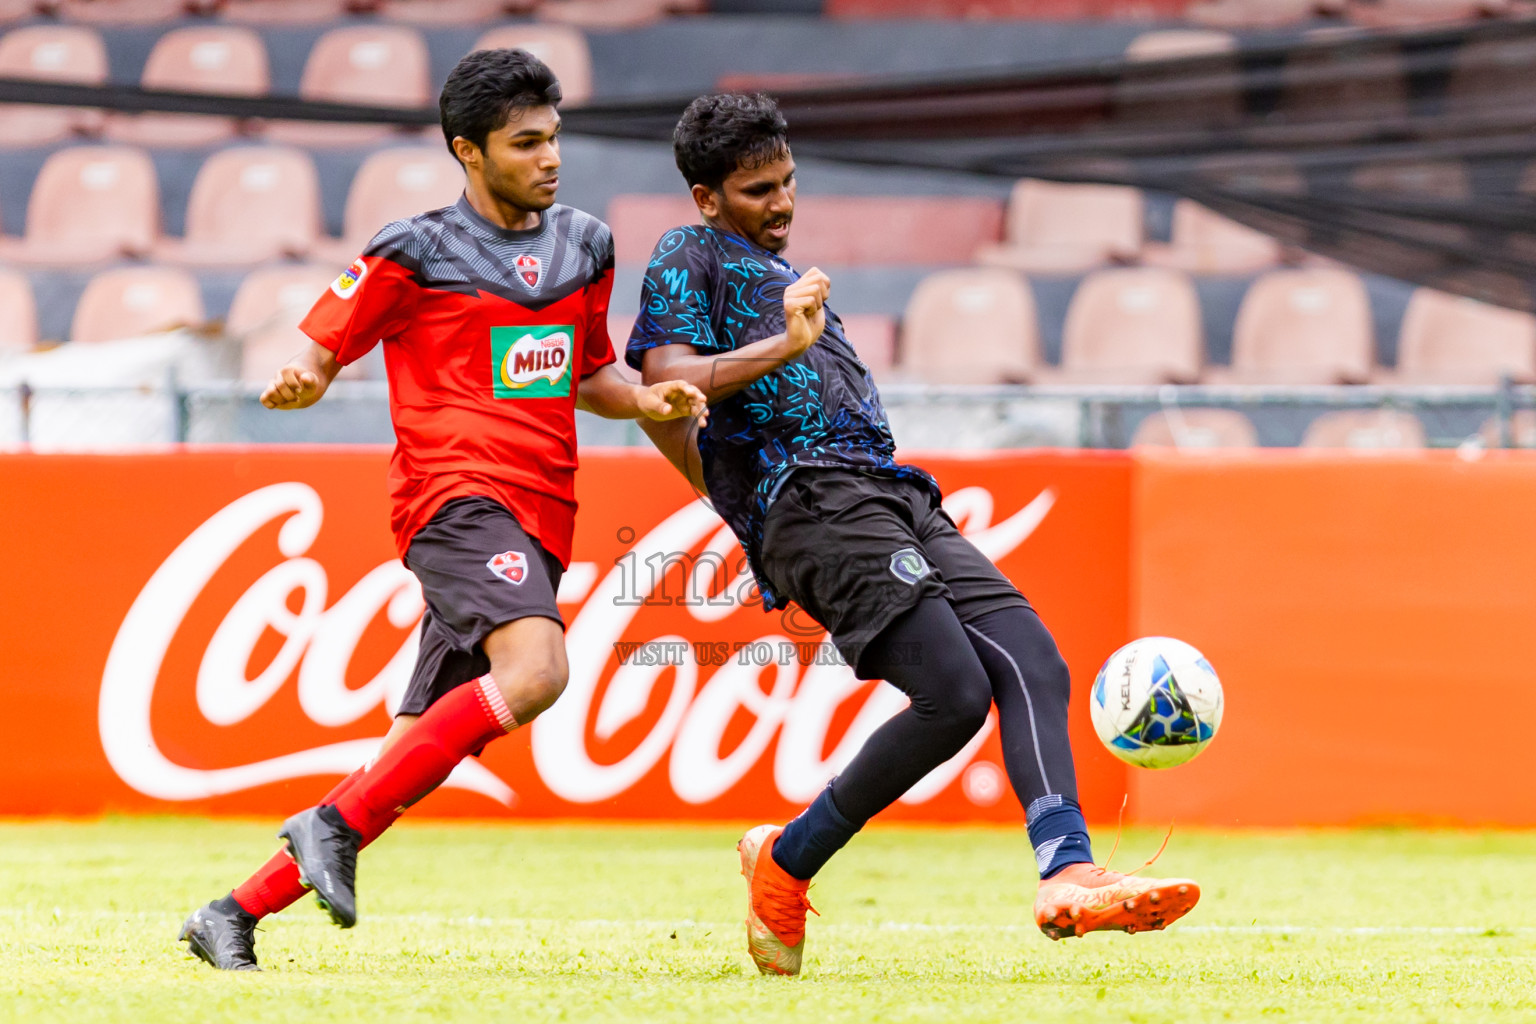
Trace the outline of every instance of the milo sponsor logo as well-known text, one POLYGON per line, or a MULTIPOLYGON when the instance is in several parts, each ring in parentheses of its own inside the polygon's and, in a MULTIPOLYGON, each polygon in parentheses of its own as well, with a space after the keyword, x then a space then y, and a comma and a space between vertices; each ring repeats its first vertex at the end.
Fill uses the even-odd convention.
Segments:
POLYGON ((571 392, 574 327, 570 324, 526 327, 492 327, 491 332, 493 363, 493 393, 496 398, 538 398, 568 396, 571 392))

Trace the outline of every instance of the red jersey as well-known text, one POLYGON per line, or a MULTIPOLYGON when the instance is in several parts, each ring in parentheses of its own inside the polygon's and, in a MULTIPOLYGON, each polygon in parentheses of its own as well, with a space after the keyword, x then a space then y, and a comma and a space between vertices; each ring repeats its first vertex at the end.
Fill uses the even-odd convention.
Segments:
POLYGON ((323 295, 300 328, 345 366, 382 342, 389 383, 391 416, 397 441, 389 473, 393 529, 402 559, 415 533, 450 499, 484 496, 502 503, 549 553, 568 565, 575 511, 574 474, 577 464, 575 413, 578 382, 614 359, 606 322, 614 265, 613 237, 605 224, 581 211, 558 205, 543 212, 538 228, 512 232, 489 223, 462 197, 456 205, 388 225, 323 295))

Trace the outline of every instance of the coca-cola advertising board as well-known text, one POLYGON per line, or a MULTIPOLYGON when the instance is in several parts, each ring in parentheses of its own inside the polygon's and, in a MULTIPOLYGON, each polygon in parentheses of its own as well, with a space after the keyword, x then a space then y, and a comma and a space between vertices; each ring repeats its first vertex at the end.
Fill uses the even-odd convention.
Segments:
MULTIPOLYGON (((7 548, 0 592, 0 655, 9 736, 0 759, 0 814, 88 814, 127 811, 278 815, 308 803, 373 754, 411 670, 423 600, 389 536, 385 449, 261 447, 100 456, 0 454, 0 524, 7 548)), ((574 557, 560 589, 571 671, 567 692, 543 718, 464 763, 416 814, 524 818, 783 819, 803 806, 905 698, 885 684, 858 681, 803 612, 763 612, 730 530, 665 462, 647 450, 584 451, 574 557)), ((1080 686, 1127 635, 1131 462, 1122 454, 991 454, 912 457, 937 475, 958 526, 1022 588, 1051 627, 1080 686)), ((1021 820, 1002 768, 994 722, 963 751, 920 783, 885 817, 921 821, 1021 820)), ((1092 819, 1113 819, 1127 787, 1126 771, 1093 740, 1083 701, 1073 701, 1073 727, 1083 801, 1092 819)))

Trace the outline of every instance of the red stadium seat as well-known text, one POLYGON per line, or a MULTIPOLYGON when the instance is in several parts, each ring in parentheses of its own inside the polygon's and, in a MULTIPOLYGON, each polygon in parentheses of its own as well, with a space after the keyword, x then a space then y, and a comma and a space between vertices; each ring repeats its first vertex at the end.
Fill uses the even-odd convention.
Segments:
POLYGON ((1241 70, 1236 55, 1237 39, 1225 31, 1190 29, 1150 31, 1134 39, 1124 54, 1130 62, 1114 89, 1114 118, 1120 123, 1173 118, 1187 125, 1230 126, 1242 120, 1241 70), (1213 58, 1202 62, 1206 75, 1226 77, 1224 86, 1209 82, 1193 97, 1182 91, 1187 75, 1182 59, 1194 57, 1213 58))
POLYGON ((1071 273, 1114 262, 1134 259, 1143 244, 1143 198, 1136 188, 1087 184, 1063 184, 1024 178, 1015 185, 1008 207, 1006 243, 982 247, 975 256, 982 263, 1041 273, 1071 273))
POLYGON ((1187 19, 1197 24, 1223 28, 1255 28, 1278 27, 1304 22, 1320 15, 1338 15, 1344 10, 1348 0, 1202 0, 1191 5, 1186 12, 1187 19))
POLYGON ((877 379, 884 379, 890 376, 896 364, 897 326, 895 319, 883 314, 851 314, 844 316, 840 315, 846 336, 861 359, 877 379))
MULTIPOLYGON (((336 278, 336 268, 314 265, 281 265, 257 269, 245 277, 235 295, 226 322, 227 333, 240 341, 241 355, 240 379, 252 383, 265 382, 290 358, 307 347, 310 340, 298 328, 299 323, 336 278)), ((348 367, 342 374, 351 377, 362 376, 361 371, 348 367)))
MULTIPOLYGON (((401 25, 366 25, 333 29, 320 37, 309 52, 300 86, 300 97, 309 100, 364 104, 383 107, 419 108, 431 105, 436 99, 431 90, 430 59, 425 40, 416 29, 401 25)), ((319 146, 362 145, 400 135, 408 130, 388 126, 352 124, 273 122, 266 132, 272 140, 296 145, 319 146)))
POLYGON ((1025 277, 1003 268, 973 268, 939 272, 925 277, 912 294, 903 317, 901 369, 919 382, 933 384, 991 384, 1027 382, 1038 372, 1041 362, 1034 295, 1025 277))
POLYGON ((684 13, 702 13, 705 9, 704 0, 544 0, 537 12, 540 19, 574 25, 608 30, 640 27, 657 21, 671 14, 684 13))
MULTIPOLYGON (((978 246, 996 241, 1001 232, 1003 213, 1000 203, 983 197, 893 197, 818 195, 799 199, 786 255, 796 267, 851 265, 936 265, 965 263, 978 246)), ((631 264, 647 262, 656 243, 669 228, 702 222, 696 206, 687 195, 620 195, 611 200, 607 219, 615 235, 617 262, 631 264)))
POLYGON ((333 259, 340 265, 348 264, 384 226, 396 220, 453 204, 464 190, 465 180, 461 165, 442 146, 414 146, 383 150, 368 156, 352 179, 344 214, 343 236, 339 242, 323 242, 316 248, 316 255, 333 259))
POLYGON ((21 273, 11 270, 0 268, 0 352, 14 352, 25 351, 35 346, 38 340, 38 329, 33 291, 29 279, 21 273))
POLYGON ((1369 379, 1373 365, 1373 330, 1369 300, 1360 277, 1345 270, 1319 268, 1270 271, 1252 284, 1240 307, 1235 324, 1231 369, 1224 371, 1213 369, 1206 374, 1213 382, 1291 384, 1359 383, 1369 379))
POLYGON ((1238 47, 1236 37, 1224 31, 1193 29, 1168 29, 1142 33, 1129 44, 1125 52, 1126 58, 1136 61, 1145 61, 1234 52, 1238 47))
POLYGON ((1152 384, 1193 382, 1199 378, 1203 359, 1203 338, 1199 300, 1190 278, 1178 271, 1158 268, 1120 268, 1095 272, 1081 282, 1069 307, 1064 328, 1060 369, 1040 376, 1046 382, 1080 384, 1152 384))
POLYGON ((827 17, 892 19, 896 18, 951 19, 1067 19, 1127 17, 1143 18, 1161 16, 1167 18, 1180 16, 1190 0, 826 0, 824 10, 827 17))
POLYGON ((164 242, 160 248, 161 258, 174 262, 201 264, 249 264, 280 256, 305 256, 319 239, 321 220, 318 177, 312 158, 300 150, 275 146, 248 146, 217 152, 204 163, 193 184, 187 212, 185 240, 164 242))
POLYGON ((1131 447, 1163 447, 1185 449, 1240 448, 1254 447, 1258 444, 1257 432, 1251 420, 1242 413, 1234 410, 1201 408, 1172 408, 1158 411, 1141 420, 1131 440, 1131 447))
POLYGON ((524 49, 548 65, 560 81, 564 106, 580 105, 590 99, 593 89, 592 61, 585 37, 578 29, 569 26, 546 24, 518 24, 493 29, 479 37, 473 46, 473 50, 508 48, 524 49))
POLYGON ((356 5, 350 0, 226 0, 222 13, 225 21, 266 25, 293 25, 326 23, 336 21, 356 6, 373 6, 369 5, 356 5))
POLYGON ((1496 385, 1504 375, 1522 383, 1536 381, 1536 316, 1421 287, 1412 295, 1400 329, 1396 373, 1382 375, 1385 380, 1407 384, 1466 385, 1496 385))
POLYGON ((136 337, 184 326, 200 326, 206 318, 197 281, 183 269, 154 266, 139 266, 104 271, 90 280, 76 307, 70 338, 74 342, 96 342, 136 337))
POLYGON ((1505 15, 1515 12, 1518 7, 1509 0, 1353 0, 1348 9, 1351 21, 1362 26, 1373 28, 1411 27, 1505 15))
POLYGON ((58 150, 47 159, 34 182, 29 201, 25 240, 0 250, 6 258, 19 262, 70 266, 149 252, 160 238, 160 202, 158 181, 153 163, 144 151, 124 146, 82 146, 58 150))
POLYGON ((1167 244, 1147 243, 1142 252, 1142 262, 1148 265, 1178 269, 1197 274, 1218 275, 1248 274, 1274 267, 1282 261, 1283 248, 1276 239, 1218 214, 1191 200, 1181 199, 1175 205, 1172 224, 1171 242, 1167 244))
MULTIPOLYGON (((93 29, 81 26, 35 25, 13 30, 0 38, 0 76, 94 85, 105 84, 108 76, 107 54, 101 36, 93 29)), ((101 111, 88 109, 8 104, 0 106, 0 146, 31 146, 58 142, 78 133, 93 133, 100 130, 104 120, 101 111)))
POLYGON ((63 0, 58 6, 58 15, 71 21, 110 24, 114 25, 153 24, 169 21, 191 14, 208 14, 216 12, 224 0, 63 0))
MULTIPOLYGON (((267 51, 260 35, 248 28, 233 26, 198 26, 170 31, 158 39, 146 62, 140 84, 146 89, 211 93, 236 96, 259 96, 268 93, 270 83, 267 51)), ((239 125, 234 119, 209 116, 148 113, 133 115, 114 115, 107 128, 110 137, 139 145, 165 147, 213 145, 237 134, 239 125)))
POLYGON ((1304 434, 1301 444, 1303 448, 1353 449, 1365 451, 1424 448, 1425 433, 1421 422, 1412 413, 1390 409, 1374 410, 1347 410, 1324 413, 1315 418, 1304 434))
POLYGON ((470 25, 496 20, 509 15, 527 15, 538 6, 540 0, 388 0, 380 9, 381 16, 388 20, 421 25, 438 25, 457 26, 470 25))

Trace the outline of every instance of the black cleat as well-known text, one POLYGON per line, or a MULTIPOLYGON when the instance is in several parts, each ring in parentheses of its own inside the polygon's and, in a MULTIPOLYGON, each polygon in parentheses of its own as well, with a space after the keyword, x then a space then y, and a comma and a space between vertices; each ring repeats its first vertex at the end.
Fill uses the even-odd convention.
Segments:
POLYGON ((215 901, 193 912, 181 928, 177 941, 187 941, 191 952, 219 970, 260 971, 254 949, 254 933, 258 919, 239 908, 230 897, 215 901))
POLYGON ((334 808, 327 805, 304 811, 288 819, 277 835, 287 841, 289 853, 298 866, 301 882, 315 891, 320 906, 328 911, 333 922, 344 929, 356 924, 355 871, 362 835, 349 826, 334 808))

